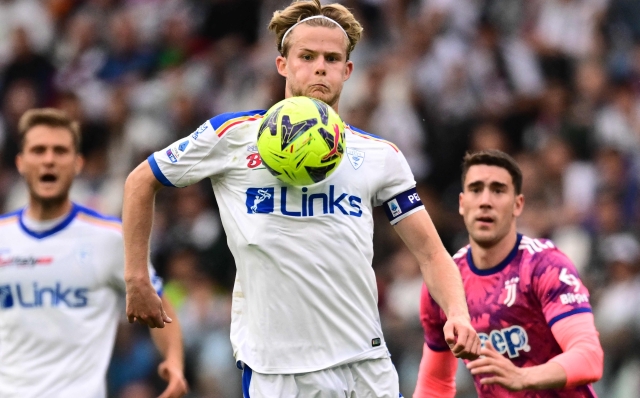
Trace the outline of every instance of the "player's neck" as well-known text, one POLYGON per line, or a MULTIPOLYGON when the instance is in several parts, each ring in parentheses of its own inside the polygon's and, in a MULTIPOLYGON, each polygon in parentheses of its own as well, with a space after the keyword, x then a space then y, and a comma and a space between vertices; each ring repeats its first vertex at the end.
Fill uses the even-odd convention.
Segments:
POLYGON ((52 220, 63 216, 71 211, 72 207, 72 203, 67 196, 67 198, 57 201, 43 201, 31 198, 29 205, 26 210, 26 215, 31 219, 37 221, 43 221, 52 220))
POLYGON ((508 234, 494 245, 488 247, 479 245, 478 243, 471 240, 470 245, 471 243, 472 256, 475 267, 482 270, 490 269, 500 264, 504 260, 505 260, 515 245, 517 240, 517 234, 515 230, 508 234))

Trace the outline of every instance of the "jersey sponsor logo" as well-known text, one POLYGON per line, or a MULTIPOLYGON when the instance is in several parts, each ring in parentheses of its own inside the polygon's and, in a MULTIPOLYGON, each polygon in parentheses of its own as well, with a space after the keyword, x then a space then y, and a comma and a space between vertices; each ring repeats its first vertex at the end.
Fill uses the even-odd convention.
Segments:
POLYGON ((272 187, 270 188, 249 188, 246 193, 247 194, 246 203, 248 212, 253 214, 258 213, 272 213, 274 210, 274 188, 272 187))
POLYGON ((575 275, 571 274, 568 273, 567 268, 563 268, 559 276, 559 280, 564 283, 570 286, 574 286, 574 293, 577 293, 579 290, 581 285, 580 281, 575 275))
POLYGON ((489 334, 483 333, 478 333, 478 337, 480 338, 483 348, 486 341, 490 341, 494 348, 501 354, 507 353, 510 358, 515 358, 520 355, 520 351, 529 352, 531 348, 528 343, 528 336, 524 328, 518 325, 513 326, 498 330, 492 330, 489 334))
POLYGON ((519 250, 527 250, 530 254, 534 254, 538 252, 541 252, 546 249, 550 249, 555 247, 551 241, 544 242, 544 243, 537 239, 533 239, 525 236, 522 236, 521 242, 519 246, 519 250))
POLYGON ((248 160, 247 167, 251 169, 255 168, 261 165, 262 161, 260 155, 257 153, 253 153, 249 155, 245 158, 248 160))
POLYGON ((253 153, 257 153, 258 151, 257 145, 253 144, 249 145, 247 145, 246 150, 253 153))
POLYGON ((11 293, 11 287, 8 285, 3 285, 5 286, 0 286, 0 309, 8 308, 13 307, 14 303, 12 294, 11 293))
POLYGON ((11 257, 0 257, 0 267, 13 265, 21 267, 29 267, 49 265, 53 262, 53 257, 48 256, 38 257, 28 256, 30 257, 21 257, 17 256, 11 257))
POLYGON ((191 134, 191 136, 194 140, 198 140, 197 139, 201 133, 205 131, 208 126, 208 122, 206 122, 201 125, 198 128, 195 132, 191 134))
POLYGON ((589 301, 589 297, 585 294, 581 294, 567 293, 560 295, 560 297, 561 303, 565 305, 577 303, 577 304, 588 303, 589 301))
POLYGON ((184 152, 187 147, 189 143, 189 142, 187 139, 179 144, 178 148, 180 152, 184 152))
POLYGON ((16 284, 14 290, 11 289, 11 285, 0 286, 0 308, 4 309, 13 307, 16 304, 24 308, 58 307, 63 305, 70 308, 76 308, 85 307, 88 302, 87 294, 89 290, 88 288, 63 287, 62 283, 58 282, 53 286, 39 286, 37 282, 30 284, 16 284))
MULTIPOLYGON (((288 187, 280 187, 279 194, 280 214, 292 217, 311 217, 316 215, 339 214, 357 217, 361 217, 363 212, 361 207, 362 201, 360 197, 346 193, 337 194, 334 185, 330 185, 328 192, 308 193, 308 188, 304 187, 301 190, 302 193, 299 197, 291 195, 288 187)), ((272 187, 268 188, 249 188, 246 192, 246 201, 247 211, 250 215, 259 213, 266 214, 274 212, 276 201, 275 188, 272 187)))
POLYGON ((347 156, 353 168, 357 170, 360 167, 364 161, 365 156, 365 152, 350 148, 347 148, 347 156))
POLYGON ((518 282, 519 282, 519 277, 515 277, 505 282, 505 289, 507 290, 507 294, 505 299, 503 302, 507 307, 511 307, 515 303, 516 299, 518 282))
POLYGON ((397 199, 394 199, 388 202, 388 206, 393 217, 397 217, 398 215, 402 214, 402 210, 399 205, 397 199))

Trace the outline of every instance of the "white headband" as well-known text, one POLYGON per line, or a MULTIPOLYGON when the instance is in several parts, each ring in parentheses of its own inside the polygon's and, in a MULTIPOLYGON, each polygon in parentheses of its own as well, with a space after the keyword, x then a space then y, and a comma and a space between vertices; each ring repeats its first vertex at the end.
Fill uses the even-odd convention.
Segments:
POLYGON ((339 23, 334 20, 323 15, 314 15, 316 16, 311 16, 303 19, 298 22, 290 27, 285 33, 282 38, 281 45, 281 50, 284 46, 284 43, 285 39, 290 32, 294 28, 300 24, 313 19, 319 19, 317 18, 325 19, 333 23, 341 29, 347 38, 348 39, 349 39, 348 35, 344 29, 339 23))

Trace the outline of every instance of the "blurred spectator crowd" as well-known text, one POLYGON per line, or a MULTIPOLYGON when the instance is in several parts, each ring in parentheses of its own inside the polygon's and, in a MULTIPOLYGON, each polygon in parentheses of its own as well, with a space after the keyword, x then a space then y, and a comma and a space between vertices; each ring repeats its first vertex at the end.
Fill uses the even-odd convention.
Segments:
MULTIPOLYGON (((342 0, 365 26, 364 38, 352 55, 356 69, 345 87, 339 109, 345 122, 395 142, 406 156, 415 175, 421 195, 450 253, 468 242, 462 219, 457 213, 461 159, 466 151, 493 148, 502 149, 517 158, 524 174, 525 211, 519 221, 519 231, 534 237, 551 238, 575 263, 588 287, 605 354, 605 376, 595 387, 602 397, 640 397, 640 112, 640 0, 342 0)), ((81 122, 86 166, 71 192, 74 200, 108 214, 120 215, 123 184, 128 173, 149 154, 190 133, 206 119, 223 112, 267 108, 284 97, 284 81, 275 70, 275 40, 265 29, 273 11, 289 4, 289 0, 0 0, 0 204, 4 213, 25 205, 28 196, 13 163, 18 150, 16 121, 28 108, 50 106, 64 109, 81 122)), ((187 188, 162 190, 158 196, 152 240, 152 258, 183 324, 191 397, 241 397, 240 372, 236 370, 229 342, 230 302, 235 269, 219 219, 215 199, 206 181, 187 188)), ((410 398, 415 383, 423 339, 418 317, 421 276, 414 259, 404 248, 381 212, 376 211, 374 267, 378 278, 380 308, 386 339, 400 375, 402 393, 410 398)), ((163 385, 154 372, 158 357, 143 327, 121 325, 108 378, 111 397, 153 397, 163 385)), ((476 396, 463 370, 459 376, 459 397, 476 396)))

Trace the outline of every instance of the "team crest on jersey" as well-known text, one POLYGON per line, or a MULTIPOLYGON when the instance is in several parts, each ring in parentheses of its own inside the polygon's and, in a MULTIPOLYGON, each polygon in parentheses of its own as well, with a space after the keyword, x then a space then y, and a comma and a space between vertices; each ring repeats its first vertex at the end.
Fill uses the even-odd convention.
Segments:
POLYGON ((515 277, 510 279, 505 282, 505 288, 507 292, 506 297, 503 302, 507 307, 511 307, 515 303, 517 294, 517 290, 519 279, 519 277, 515 277))
POLYGON ((365 152, 357 150, 351 148, 347 148, 347 156, 354 169, 356 169, 356 170, 361 166, 364 161, 365 156, 365 152))

